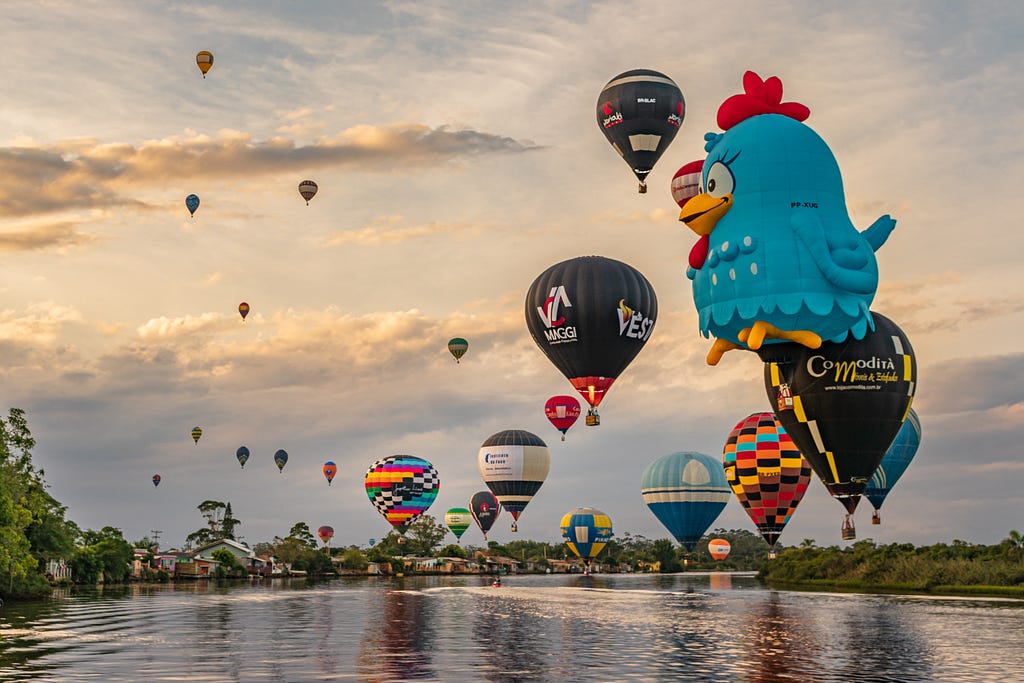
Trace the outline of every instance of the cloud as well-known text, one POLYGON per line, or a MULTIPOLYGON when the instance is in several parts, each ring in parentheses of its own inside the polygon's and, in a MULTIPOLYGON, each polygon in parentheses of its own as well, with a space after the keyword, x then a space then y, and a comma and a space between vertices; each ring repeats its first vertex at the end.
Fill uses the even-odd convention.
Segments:
POLYGON ((79 231, 77 225, 72 222, 58 222, 10 231, 0 232, 0 251, 12 252, 17 251, 30 251, 56 247, 65 247, 89 244, 95 241, 96 237, 79 231))
POLYGON ((926 391, 922 397, 930 412, 945 413, 959 413, 971 411, 989 411, 994 409, 1024 405, 1024 352, 1006 355, 971 358, 960 358, 943 361, 939 367, 933 367, 922 373, 922 388, 926 391))
POLYGON ((480 234, 481 226, 469 223, 448 223, 434 222, 417 225, 401 225, 405 218, 399 215, 379 217, 363 228, 352 231, 336 231, 326 242, 326 246, 340 246, 352 244, 367 246, 399 243, 438 235, 445 236, 470 236, 480 234))
POLYGON ((430 166, 488 154, 521 153, 536 148, 511 138, 469 129, 456 130, 411 123, 395 123, 381 126, 359 125, 306 146, 297 146, 293 140, 277 137, 259 142, 246 133, 223 129, 217 136, 197 135, 146 141, 138 145, 105 143, 91 139, 76 139, 45 146, 0 148, 0 217, 19 217, 67 209, 104 208, 144 204, 123 194, 126 187, 158 185, 183 179, 192 181, 229 179, 304 171, 318 168, 356 166, 363 172, 401 172, 411 166, 430 166))

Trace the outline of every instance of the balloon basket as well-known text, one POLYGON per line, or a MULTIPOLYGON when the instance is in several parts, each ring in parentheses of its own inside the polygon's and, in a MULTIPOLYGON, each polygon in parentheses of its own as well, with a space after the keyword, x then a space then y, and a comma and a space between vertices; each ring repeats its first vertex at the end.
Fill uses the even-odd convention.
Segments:
POLYGON ((511 531, 514 532, 518 532, 518 528, 516 523, 513 523, 511 526, 511 531))
POLYGON ((586 426, 600 426, 600 416, 596 411, 592 410, 587 413, 585 418, 585 422, 586 426))
POLYGON ((638 193, 641 194, 646 194, 647 192, 647 187, 645 183, 641 182, 639 185, 638 189, 638 193))
POLYGON ((880 525, 881 521, 880 518, 880 514, 878 510, 876 510, 873 514, 871 523, 874 525, 880 525))
POLYGON ((768 553, 768 559, 771 560, 775 560, 777 557, 777 553, 774 549, 770 549, 768 553))
POLYGON ((841 536, 842 540, 852 540, 856 538, 856 532, 853 520, 851 515, 847 515, 844 520, 841 529, 841 536))

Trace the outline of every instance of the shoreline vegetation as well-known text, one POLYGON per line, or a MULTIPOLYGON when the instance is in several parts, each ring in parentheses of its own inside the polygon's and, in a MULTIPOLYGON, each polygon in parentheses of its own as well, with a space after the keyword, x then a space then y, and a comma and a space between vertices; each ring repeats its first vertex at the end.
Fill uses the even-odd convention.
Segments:
MULTIPOLYGON (((236 542, 236 529, 244 522, 234 517, 230 502, 205 500, 196 507, 206 523, 186 538, 182 550, 161 552, 155 540, 147 537, 129 543, 117 526, 83 530, 66 517, 66 507, 49 494, 43 472, 32 465, 31 450, 35 445, 23 410, 11 407, 6 418, 0 417, 0 599, 47 599, 56 587, 89 587, 146 582, 275 578, 278 566, 295 575, 316 578, 371 575, 378 567, 385 576, 424 575, 488 576, 497 573, 572 573, 583 568, 566 544, 524 540, 478 546, 447 543, 450 530, 427 513, 411 524, 403 538, 393 531, 372 546, 320 547, 306 522, 295 522, 286 536, 248 546, 236 542), (161 561, 186 565, 194 575, 201 560, 208 574, 191 578, 161 561), (219 547, 207 557, 198 557, 198 549, 219 547)), ((691 554, 667 537, 653 540, 626 532, 611 539, 596 559, 595 573, 757 572, 758 579, 770 587, 839 591, 917 592, 930 594, 1024 598, 1024 537, 1014 529, 1003 542, 988 546, 960 541, 917 547, 911 544, 876 545, 870 538, 845 547, 817 547, 812 539, 805 539, 796 547, 777 546, 778 558, 768 561, 768 545, 759 535, 747 530, 716 529, 702 538, 691 554), (707 544, 715 538, 727 540, 732 548, 724 559, 712 559, 707 544)))

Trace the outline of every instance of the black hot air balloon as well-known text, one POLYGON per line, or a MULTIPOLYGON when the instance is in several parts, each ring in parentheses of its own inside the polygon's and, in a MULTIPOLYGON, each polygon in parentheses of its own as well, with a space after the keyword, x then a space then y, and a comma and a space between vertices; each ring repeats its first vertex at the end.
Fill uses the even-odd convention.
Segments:
POLYGON ((584 256, 561 262, 549 268, 536 278, 526 295, 525 311, 529 331, 540 348, 591 406, 586 418, 587 425, 599 424, 597 408, 612 384, 643 347, 652 333, 657 315, 657 299, 651 284, 639 271, 620 261, 598 256, 584 256))
POLYGON ((501 509, 500 503, 494 494, 490 491, 481 491, 474 494, 471 499, 469 507, 474 520, 482 531, 485 543, 487 539, 486 533, 491 529, 499 514, 501 509))
POLYGON ((916 388, 917 378, 916 361, 909 341, 897 324, 877 313, 872 313, 875 329, 860 340, 849 337, 843 342, 826 342, 817 350, 790 343, 767 345, 758 353, 765 362, 764 375, 766 390, 779 421, 832 495, 844 505, 848 513, 843 526, 843 540, 855 538, 852 515, 866 487, 908 414, 916 388))
POLYGON ((656 70, 636 69, 619 74, 605 85, 598 98, 596 110, 598 124, 608 141, 630 167, 640 182, 639 193, 646 193, 646 178, 677 133, 685 115, 685 102, 680 89, 672 79, 656 70))

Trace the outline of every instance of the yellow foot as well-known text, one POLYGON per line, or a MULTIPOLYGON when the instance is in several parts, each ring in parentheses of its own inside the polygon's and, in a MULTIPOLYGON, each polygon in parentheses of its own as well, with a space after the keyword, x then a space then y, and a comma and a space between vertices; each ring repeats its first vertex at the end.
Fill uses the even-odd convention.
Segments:
POLYGON ((714 366, 718 364, 725 352, 736 349, 740 349, 742 347, 726 339, 721 338, 717 338, 714 343, 711 349, 706 356, 706 361, 708 365, 714 366))
POLYGON ((752 327, 741 330, 738 335, 738 339, 747 345, 748 349, 755 350, 760 349, 765 339, 781 339, 793 342, 809 348, 816 349, 822 345, 822 338, 817 334, 807 330, 783 330, 763 321, 756 321, 752 327))

